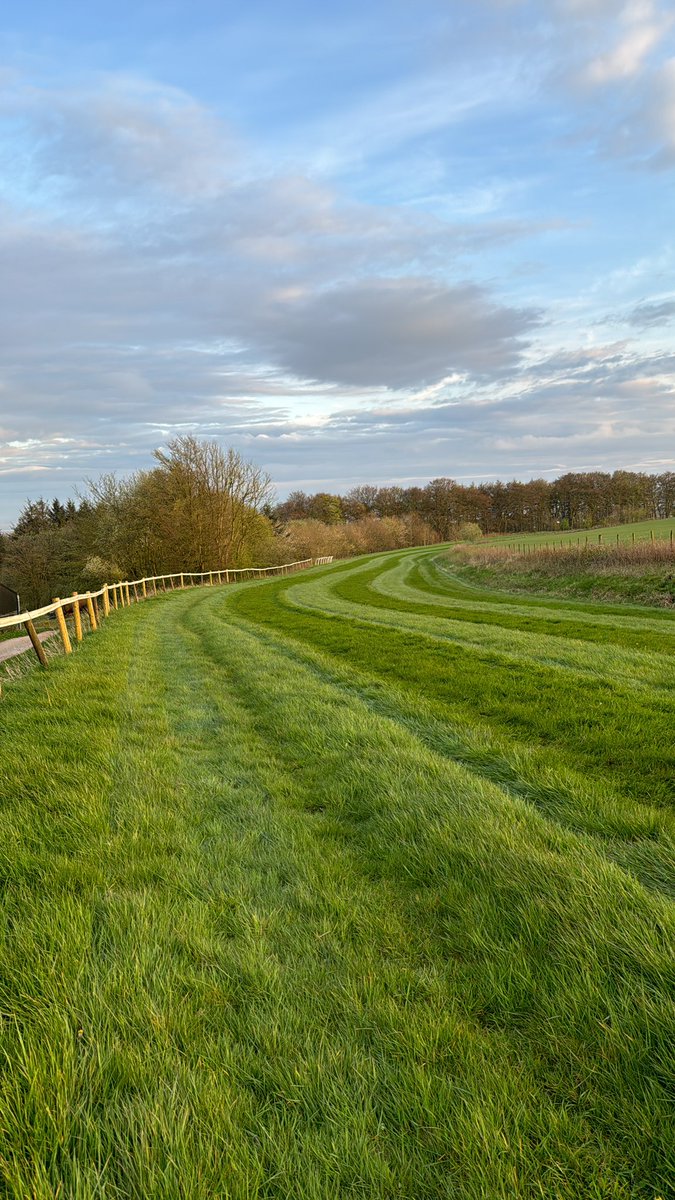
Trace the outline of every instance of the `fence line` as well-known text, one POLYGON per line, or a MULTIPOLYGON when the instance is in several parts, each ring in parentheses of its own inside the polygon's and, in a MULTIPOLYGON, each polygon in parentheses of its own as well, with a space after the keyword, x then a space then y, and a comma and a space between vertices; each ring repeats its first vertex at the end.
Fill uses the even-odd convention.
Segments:
POLYGON ((69 597, 55 599, 51 604, 12 616, 0 618, 0 630, 23 626, 41 665, 46 668, 48 663, 44 647, 35 628, 34 621, 54 614, 65 654, 72 653, 72 642, 65 616, 66 610, 71 610, 76 642, 82 641, 84 629, 81 612, 86 611, 90 631, 96 631, 101 623, 101 616, 106 619, 112 611, 158 595, 161 587, 162 594, 169 591, 194 586, 211 586, 236 582, 239 575, 247 579, 260 578, 270 574, 287 575, 295 571, 333 562, 333 555, 314 559, 310 558, 270 567, 226 568, 204 572, 186 571, 103 585, 99 590, 73 594, 69 597))
MULTIPOLYGON (((668 534, 656 532, 652 528, 647 535, 637 536, 634 531, 629 542, 628 536, 615 535, 615 540, 610 531, 598 532, 594 531, 589 534, 570 532, 549 533, 547 540, 529 541, 527 539, 534 536, 544 538, 545 534, 528 534, 522 535, 523 540, 511 540, 491 544, 509 550, 515 549, 519 553, 535 553, 539 551, 568 547, 588 549, 598 546, 605 548, 635 546, 640 547, 669 545, 671 552, 674 548, 674 532, 672 528, 668 534), (594 543, 590 538, 598 538, 594 543)), ((512 535, 502 535, 506 538, 512 539, 512 535)))

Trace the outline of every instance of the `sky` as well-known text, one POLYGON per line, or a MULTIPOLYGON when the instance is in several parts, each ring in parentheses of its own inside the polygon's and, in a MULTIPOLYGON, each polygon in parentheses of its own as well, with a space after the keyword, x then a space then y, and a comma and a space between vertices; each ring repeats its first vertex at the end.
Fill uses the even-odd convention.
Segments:
POLYGON ((410 485, 444 475, 462 481, 556 476, 568 470, 667 470, 675 467, 675 5, 672 0, 343 0, 327 6, 302 0, 96 0, 25 0, 0 14, 0 528, 10 525, 28 498, 66 498, 104 472, 128 473, 152 466, 152 451, 183 432, 218 440, 270 471, 280 499, 293 489, 344 491, 361 482, 410 485))

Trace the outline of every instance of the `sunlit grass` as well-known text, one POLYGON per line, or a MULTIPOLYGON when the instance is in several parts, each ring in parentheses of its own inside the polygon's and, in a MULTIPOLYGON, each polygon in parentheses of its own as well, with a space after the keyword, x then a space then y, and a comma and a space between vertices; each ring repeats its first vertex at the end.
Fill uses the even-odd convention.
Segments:
POLYGON ((2 893, 0 963, 0 1195, 19 1198, 325 1198, 337 1196, 665 1200, 673 1191, 675 1164, 667 1097, 673 1063, 673 824, 669 796, 673 681, 669 623, 661 613, 644 617, 645 649, 639 647, 640 615, 614 619, 597 605, 569 608, 554 638, 555 613, 519 599, 511 606, 474 594, 475 620, 427 551, 332 567, 297 579, 178 595, 118 613, 71 656, 8 687, 0 708, 2 893))

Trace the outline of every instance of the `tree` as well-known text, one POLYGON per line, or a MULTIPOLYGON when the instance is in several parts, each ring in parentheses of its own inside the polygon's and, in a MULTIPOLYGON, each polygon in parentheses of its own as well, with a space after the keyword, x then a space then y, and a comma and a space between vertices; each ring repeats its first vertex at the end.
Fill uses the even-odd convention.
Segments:
POLYGON ((256 528, 258 515, 271 493, 271 480, 268 474, 232 449, 225 450, 215 441, 199 441, 191 436, 181 436, 169 442, 167 451, 157 450, 154 455, 160 466, 155 474, 165 516, 171 521, 172 540, 185 564, 196 570, 233 566, 241 559, 248 535, 256 528))
POLYGON ((50 525, 50 516, 49 507, 41 497, 38 501, 28 501, 23 508, 12 531, 12 536, 17 538, 25 534, 33 535, 48 529, 50 525))
POLYGON ((298 520, 308 516, 311 502, 311 497, 299 489, 289 493, 287 500, 281 503, 276 506, 276 515, 279 520, 283 521, 298 520))
POLYGON ((343 519, 343 508, 341 496, 323 492, 312 496, 308 509, 308 516, 328 524, 339 524, 343 519))

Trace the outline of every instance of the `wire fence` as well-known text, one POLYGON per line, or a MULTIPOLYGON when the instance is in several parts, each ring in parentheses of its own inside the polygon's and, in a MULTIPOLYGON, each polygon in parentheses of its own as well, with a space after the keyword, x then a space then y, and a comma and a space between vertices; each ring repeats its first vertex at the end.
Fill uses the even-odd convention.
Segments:
POLYGON ((82 642, 85 632, 93 632, 115 611, 168 592, 198 586, 214 586, 263 578, 273 575, 287 575, 303 569, 332 562, 332 555, 314 559, 310 558, 276 566, 220 569, 206 572, 180 572, 103 585, 99 590, 73 594, 65 598, 55 598, 52 603, 39 608, 0 618, 0 631, 23 627, 29 639, 25 649, 33 649, 42 667, 48 668, 48 654, 43 641, 52 635, 36 631, 35 622, 47 618, 55 618, 62 649, 67 655, 72 652, 74 642, 82 642))
POLYGON ((591 549, 599 547, 606 550, 611 548, 634 547, 650 553, 662 553, 674 550, 674 532, 672 528, 667 533, 652 530, 636 535, 633 531, 630 538, 625 534, 607 532, 577 533, 572 532, 544 537, 540 535, 525 535, 520 539, 507 535, 502 542, 492 544, 509 551, 525 554, 533 554, 560 549, 591 549), (536 541, 530 539, 537 536, 536 541))

